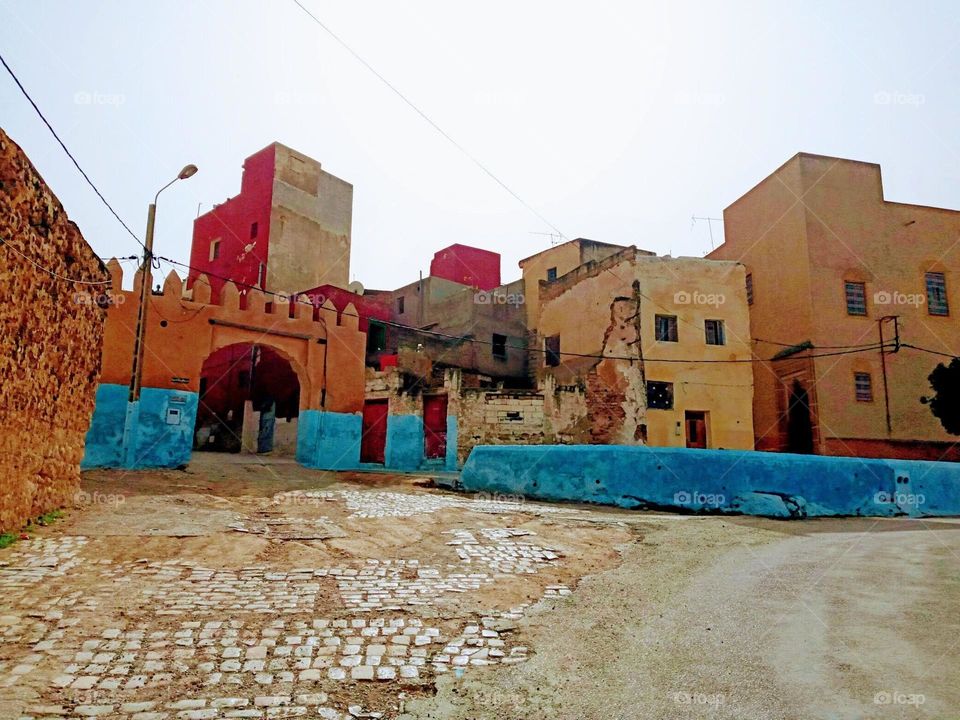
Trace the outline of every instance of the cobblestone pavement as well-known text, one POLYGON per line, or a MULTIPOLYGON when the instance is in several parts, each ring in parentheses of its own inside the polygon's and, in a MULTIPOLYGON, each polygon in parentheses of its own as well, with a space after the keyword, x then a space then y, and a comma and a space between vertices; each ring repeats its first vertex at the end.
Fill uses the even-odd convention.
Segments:
MULTIPOLYGON (((110 513, 109 507, 86 507, 44 534, 0 553, 0 716, 24 718, 123 718, 127 720, 199 720, 207 718, 390 718, 401 712, 407 699, 431 694, 437 676, 481 671, 482 667, 524 663, 533 651, 517 631, 517 623, 534 604, 565 599, 588 568, 615 560, 610 534, 583 521, 584 510, 435 493, 410 487, 386 491, 353 484, 333 490, 283 492, 266 499, 237 498, 234 522, 210 529, 210 556, 177 557, 131 557, 142 537, 71 535, 71 520, 86 513, 110 513), (369 544, 401 527, 413 540, 373 553, 369 544), (216 556, 222 543, 252 544, 240 561, 216 556), (305 558, 322 552, 328 561, 296 564, 301 549, 305 558), (586 526, 571 538, 566 522, 586 526)), ((171 496, 181 512, 190 513, 189 501, 171 496)), ((170 543, 185 543, 172 532, 170 543)))

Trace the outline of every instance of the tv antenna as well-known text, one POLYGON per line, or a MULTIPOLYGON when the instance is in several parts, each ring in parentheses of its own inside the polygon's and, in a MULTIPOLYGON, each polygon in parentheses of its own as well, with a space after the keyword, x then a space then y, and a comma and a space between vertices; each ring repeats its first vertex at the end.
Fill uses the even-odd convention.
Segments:
POLYGON ((712 222, 718 222, 722 224, 724 222, 722 218, 703 217, 691 216, 691 232, 698 221, 707 221, 710 239, 711 250, 715 249, 715 245, 712 227, 712 222))
POLYGON ((563 242, 565 237, 562 234, 554 232, 539 232, 529 231, 529 235, 530 234, 545 236, 550 237, 550 243, 552 247, 563 242))

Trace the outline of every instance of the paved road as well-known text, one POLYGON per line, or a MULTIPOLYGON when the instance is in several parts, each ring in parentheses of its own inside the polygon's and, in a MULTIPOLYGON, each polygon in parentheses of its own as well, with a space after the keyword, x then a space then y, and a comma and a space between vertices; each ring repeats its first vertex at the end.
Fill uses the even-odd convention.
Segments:
POLYGON ((459 687, 447 680, 432 707, 422 709, 425 717, 687 718, 828 718, 832 720, 872 718, 959 718, 960 708, 960 521, 873 520, 867 519, 798 523, 703 518, 680 522, 655 522, 644 543, 624 549, 624 565, 585 581, 569 604, 531 619, 538 654, 532 663, 512 671, 497 694, 473 684, 459 687))

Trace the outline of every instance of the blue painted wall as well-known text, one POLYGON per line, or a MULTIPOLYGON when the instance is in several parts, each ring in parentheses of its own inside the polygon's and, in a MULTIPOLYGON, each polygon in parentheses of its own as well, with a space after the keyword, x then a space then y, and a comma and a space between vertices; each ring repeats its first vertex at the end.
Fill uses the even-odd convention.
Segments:
POLYGON ((339 413, 314 410, 302 410, 299 416, 296 460, 302 464, 311 468, 336 470, 357 469, 360 463, 360 443, 362 431, 362 417, 358 414, 339 413))
POLYGON ((124 459, 123 440, 128 400, 129 387, 113 384, 102 384, 97 387, 95 408, 90 427, 86 436, 84 456, 81 462, 81 470, 97 467, 122 467, 124 459))
POLYGON ((458 425, 456 416, 448 416, 446 425, 447 431, 447 439, 445 465, 445 470, 455 471, 458 467, 457 453, 458 435, 458 425))
POLYGON ((412 414, 398 415, 390 414, 387 420, 387 432, 385 452, 385 468, 407 471, 414 471, 421 467, 424 457, 424 431, 423 420, 421 416, 412 414))
POLYGON ((172 468, 187 464, 190 459, 198 400, 197 392, 151 388, 142 388, 140 401, 132 404, 127 401, 129 388, 123 385, 101 384, 97 390, 95 411, 86 438, 85 453, 80 468, 107 467, 124 467, 134 469, 159 468, 172 468), (169 421, 175 417, 180 421, 175 423, 169 421))
POLYGON ((461 482, 466 490, 519 494, 534 498, 591 502, 630 507, 658 507, 698 512, 742 513, 778 517, 808 517, 839 515, 960 515, 960 464, 849 458, 755 452, 612 446, 480 446, 473 449, 462 471, 461 482))

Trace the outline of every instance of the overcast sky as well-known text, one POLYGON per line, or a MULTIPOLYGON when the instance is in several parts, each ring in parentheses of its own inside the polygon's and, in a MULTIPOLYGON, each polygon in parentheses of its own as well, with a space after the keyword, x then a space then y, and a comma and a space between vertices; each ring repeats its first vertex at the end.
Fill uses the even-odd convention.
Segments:
MULTIPOLYGON (((960 209, 960 3, 948 2, 545 2, 344 2, 301 0, 327 25, 564 235, 628 244, 675 255, 702 255, 711 248, 707 223, 691 224, 691 216, 720 217, 724 208, 799 150, 881 163, 887 199, 960 209)), ((142 237, 147 206, 155 191, 189 161, 201 167, 198 175, 161 196, 155 251, 187 261, 193 217, 239 191, 242 159, 276 139, 319 160, 326 170, 354 184, 352 278, 376 288, 397 288, 427 270, 434 250, 458 241, 502 253, 504 281, 520 276, 516 260, 549 246, 552 229, 494 182, 406 105, 290 0, 174 2, 0 0, 0 50, 89 175, 134 231, 142 237)), ((0 125, 22 146, 97 252, 105 258, 134 254, 138 247, 97 200, 7 75, 0 73, 0 125)))

